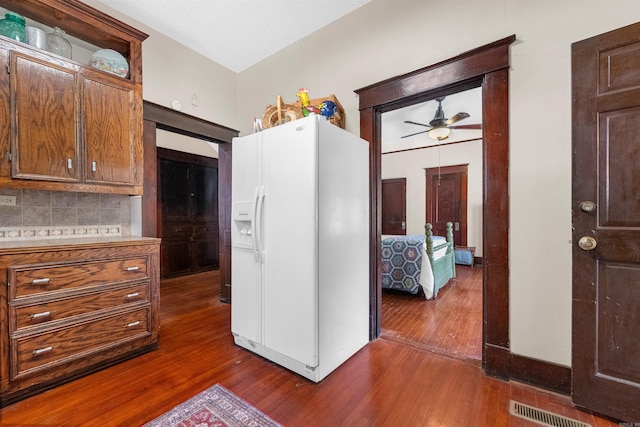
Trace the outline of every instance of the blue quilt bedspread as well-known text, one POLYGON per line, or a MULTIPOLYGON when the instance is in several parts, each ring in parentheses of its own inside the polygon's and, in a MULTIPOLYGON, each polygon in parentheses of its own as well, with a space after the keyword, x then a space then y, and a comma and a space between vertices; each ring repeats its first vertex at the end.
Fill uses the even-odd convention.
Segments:
POLYGON ((396 236, 383 239, 382 244, 382 288, 403 290, 415 294, 419 292, 420 286, 420 275, 425 239, 425 235, 411 235, 407 236, 396 236))

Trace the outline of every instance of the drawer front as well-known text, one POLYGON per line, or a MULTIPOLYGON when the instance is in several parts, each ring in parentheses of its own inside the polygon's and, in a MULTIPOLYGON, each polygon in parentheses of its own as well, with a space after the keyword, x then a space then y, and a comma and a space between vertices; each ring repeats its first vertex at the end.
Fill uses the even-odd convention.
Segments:
POLYGON ((9 284, 12 285, 9 299, 58 290, 95 286, 107 283, 114 283, 129 280, 140 280, 148 278, 148 258, 143 256, 133 258, 113 260, 68 263, 29 265, 8 267, 9 284))
POLYGON ((104 309, 135 303, 149 301, 149 282, 147 281, 132 286, 64 299, 19 307, 9 306, 9 312, 12 317, 10 333, 20 329, 73 316, 85 314, 104 309))
POLYGON ((105 351, 110 347, 122 342, 139 337, 149 336, 149 308, 145 308, 111 317, 96 320, 42 334, 11 339, 12 364, 11 375, 11 380, 36 372, 94 353, 105 351))

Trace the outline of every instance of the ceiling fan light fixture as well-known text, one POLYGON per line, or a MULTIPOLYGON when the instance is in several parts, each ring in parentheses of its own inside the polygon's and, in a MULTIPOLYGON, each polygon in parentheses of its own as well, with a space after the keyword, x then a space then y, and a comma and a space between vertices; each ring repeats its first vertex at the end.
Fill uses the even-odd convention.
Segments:
POLYGON ((447 127, 438 127, 436 128, 430 129, 428 133, 431 138, 439 141, 443 140, 449 137, 450 133, 450 129, 447 127))

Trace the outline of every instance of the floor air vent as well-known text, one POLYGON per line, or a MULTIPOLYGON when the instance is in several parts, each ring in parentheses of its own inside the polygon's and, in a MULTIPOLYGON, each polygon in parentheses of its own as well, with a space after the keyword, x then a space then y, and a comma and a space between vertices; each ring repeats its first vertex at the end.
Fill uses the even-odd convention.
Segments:
POLYGON ((515 416, 538 423, 545 426, 552 427, 593 427, 589 424, 562 416, 527 405, 511 400, 510 403, 510 413, 515 416))

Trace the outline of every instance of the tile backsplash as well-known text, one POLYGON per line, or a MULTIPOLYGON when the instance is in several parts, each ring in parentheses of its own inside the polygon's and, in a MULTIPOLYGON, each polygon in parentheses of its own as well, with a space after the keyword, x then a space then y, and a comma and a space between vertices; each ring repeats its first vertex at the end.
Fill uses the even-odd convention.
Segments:
POLYGON ((129 195, 64 192, 41 190, 14 189, 0 188, 0 196, 16 196, 16 202, 15 206, 0 205, 0 241, 13 240, 95 236, 99 235, 112 236, 126 236, 131 234, 131 204, 129 195))

